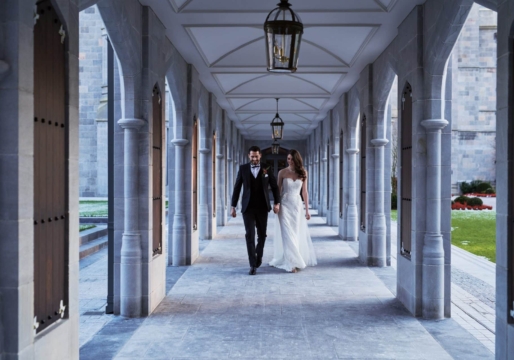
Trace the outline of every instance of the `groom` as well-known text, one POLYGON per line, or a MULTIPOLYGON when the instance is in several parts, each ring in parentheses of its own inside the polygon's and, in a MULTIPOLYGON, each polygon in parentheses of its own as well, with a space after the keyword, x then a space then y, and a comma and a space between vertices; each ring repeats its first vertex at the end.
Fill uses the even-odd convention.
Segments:
POLYGON ((268 171, 260 161, 261 157, 260 148, 256 146, 251 146, 248 155, 251 162, 240 166, 235 183, 231 203, 231 216, 236 218, 236 208, 242 185, 244 185, 242 201, 242 211, 246 234, 246 241, 250 267, 249 275, 256 275, 256 269, 262 264, 262 259, 267 227, 268 213, 271 209, 268 191, 268 184, 271 188, 274 199, 274 213, 279 212, 280 201, 280 197, 276 180, 273 173, 268 171), (256 227, 258 239, 257 248, 255 245, 255 231, 256 227))

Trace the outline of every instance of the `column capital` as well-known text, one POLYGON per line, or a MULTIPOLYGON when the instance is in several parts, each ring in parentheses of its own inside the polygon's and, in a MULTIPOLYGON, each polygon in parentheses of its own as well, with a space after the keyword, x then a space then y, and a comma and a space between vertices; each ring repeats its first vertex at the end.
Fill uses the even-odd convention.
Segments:
POLYGON ((332 156, 331 154, 332 158, 337 159, 335 158, 339 158, 339 154, 332 154, 332 156))
POLYGON ((441 130, 447 126, 449 122, 447 120, 443 119, 428 119, 422 121, 421 124, 424 127, 428 130, 441 130))
POLYGON ((385 139, 373 139, 372 138, 371 143, 377 147, 381 147, 387 145, 389 142, 389 140, 385 139))
POLYGON ((351 149, 346 149, 346 152, 349 154, 355 154, 359 153, 359 149, 355 148, 349 148, 351 149))
POLYGON ((133 129, 138 130, 146 123, 144 120, 135 118, 124 118, 119 120, 118 119, 118 124, 124 129, 133 129))
POLYGON ((232 162, 233 161, 232 158, 228 157, 230 158, 227 158, 228 163, 229 162, 232 162))
POLYGON ((189 142, 189 140, 185 139, 173 139, 171 142, 174 146, 178 147, 182 147, 188 144, 189 142))
POLYGON ((323 162, 327 162, 327 158, 325 156, 322 160, 323 162))
POLYGON ((217 159, 221 159, 225 156, 222 154, 217 154, 216 157, 217 159))
POLYGON ((198 150, 200 151, 199 152, 203 154, 209 154, 211 150, 207 148, 203 148, 198 150))

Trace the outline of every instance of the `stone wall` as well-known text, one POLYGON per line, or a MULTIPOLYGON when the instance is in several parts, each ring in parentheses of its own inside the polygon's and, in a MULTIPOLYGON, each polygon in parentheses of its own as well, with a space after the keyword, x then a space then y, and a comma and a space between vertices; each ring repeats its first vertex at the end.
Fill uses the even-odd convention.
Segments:
POLYGON ((105 71, 103 57, 104 40, 102 34, 105 27, 100 14, 95 5, 79 13, 79 107, 80 117, 79 140, 80 158, 79 156, 80 184, 79 193, 81 197, 107 197, 107 129, 106 118, 101 110, 102 86, 105 85, 103 75, 105 71))
POLYGON ((452 101, 452 184, 453 192, 459 191, 456 183, 478 179, 495 182, 496 141, 496 44, 497 18, 495 12, 475 4, 470 13, 453 52, 452 61, 453 70, 452 77, 453 82, 452 101))

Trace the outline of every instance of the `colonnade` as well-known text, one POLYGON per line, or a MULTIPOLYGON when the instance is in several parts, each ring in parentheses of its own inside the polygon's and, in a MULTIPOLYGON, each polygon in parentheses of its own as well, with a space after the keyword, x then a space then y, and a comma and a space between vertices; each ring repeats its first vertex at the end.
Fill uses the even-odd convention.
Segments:
MULTIPOLYGON (((191 266, 199 255, 199 241, 213 239, 219 227, 227 225, 231 190, 239 166, 245 162, 248 142, 201 82, 197 70, 185 61, 164 34, 166 30, 151 8, 133 0, 104 0, 97 4, 117 56, 119 73, 113 101, 116 124, 114 145, 115 153, 114 312, 125 317, 145 316, 153 312, 165 295, 167 266, 191 266), (164 210, 161 224, 168 224, 168 236, 161 253, 154 253, 152 246, 154 226, 152 205, 152 134, 153 116, 151 106, 152 89, 157 85, 163 90, 166 79, 175 105, 175 113, 170 124, 167 159, 163 158, 161 165, 167 164, 169 183, 169 203, 167 219, 164 210)), ((388 109, 392 82, 396 76, 401 90, 408 82, 412 87, 411 139, 413 157, 408 164, 399 159, 399 167, 410 165, 413 169, 411 178, 399 178, 399 190, 402 183, 412 187, 411 226, 408 230, 412 243, 410 252, 397 252, 397 297, 414 316, 437 319, 451 316, 450 168, 451 114, 445 107, 451 103, 447 65, 456 37, 473 2, 469 0, 429 0, 414 9, 399 27, 397 36, 376 60, 364 68, 354 86, 342 95, 339 102, 301 144, 309 177, 310 204, 332 226, 337 227, 342 240, 359 242, 359 259, 363 265, 381 267, 390 265, 390 194, 388 184, 390 177, 390 113, 388 109)), ((0 106, 0 134, 17 134, 0 142, 0 160, 6 173, 16 180, 2 195, 0 224, 9 250, 0 252, 0 264, 10 264, 9 276, 0 276, 0 294, 9 301, 0 302, 0 353, 15 357, 30 353, 32 358, 78 358, 78 346, 74 338, 78 333, 78 184, 78 110, 76 106, 78 95, 78 11, 96 2, 63 0, 56 5, 66 31, 67 144, 65 149, 67 162, 67 254, 63 269, 69 274, 64 293, 63 325, 48 328, 44 337, 36 335, 38 323, 33 314, 33 268, 15 265, 33 263, 34 234, 19 227, 21 223, 33 229, 33 192, 25 190, 34 188, 33 164, 34 147, 31 109, 33 105, 32 79, 23 74, 33 74, 32 50, 22 46, 9 47, 0 42, 0 106), (9 71, 20 67, 27 71, 13 73, 9 71)), ((514 217, 512 183, 514 151, 511 116, 513 80, 514 2, 483 0, 483 4, 498 11, 498 157, 497 192, 503 196, 498 198, 497 255, 497 359, 512 359, 514 338, 511 313, 514 300, 513 243, 512 225, 514 217)), ((6 0, 5 6, 17 10, 12 13, 0 12, 0 28, 14 44, 33 44, 34 1, 6 0), (15 23, 22 31, 12 30, 15 23)), ((399 203, 399 220, 404 210, 399 203)))

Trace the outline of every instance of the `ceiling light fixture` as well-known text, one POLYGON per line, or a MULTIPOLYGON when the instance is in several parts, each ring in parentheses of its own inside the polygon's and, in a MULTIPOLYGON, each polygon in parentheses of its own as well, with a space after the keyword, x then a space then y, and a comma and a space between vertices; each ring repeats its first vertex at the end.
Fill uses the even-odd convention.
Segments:
POLYGON ((272 131, 272 137, 275 141, 277 140, 281 140, 283 136, 283 131, 284 123, 280 117, 278 113, 278 106, 279 98, 276 98, 277 104, 277 108, 275 117, 272 121, 271 123, 272 131))
POLYGON ((271 72, 284 73, 294 73, 297 69, 298 59, 303 29, 303 25, 299 16, 291 9, 291 5, 288 0, 281 0, 277 7, 269 13, 264 24, 264 28, 266 41, 267 61, 267 70, 271 72))

